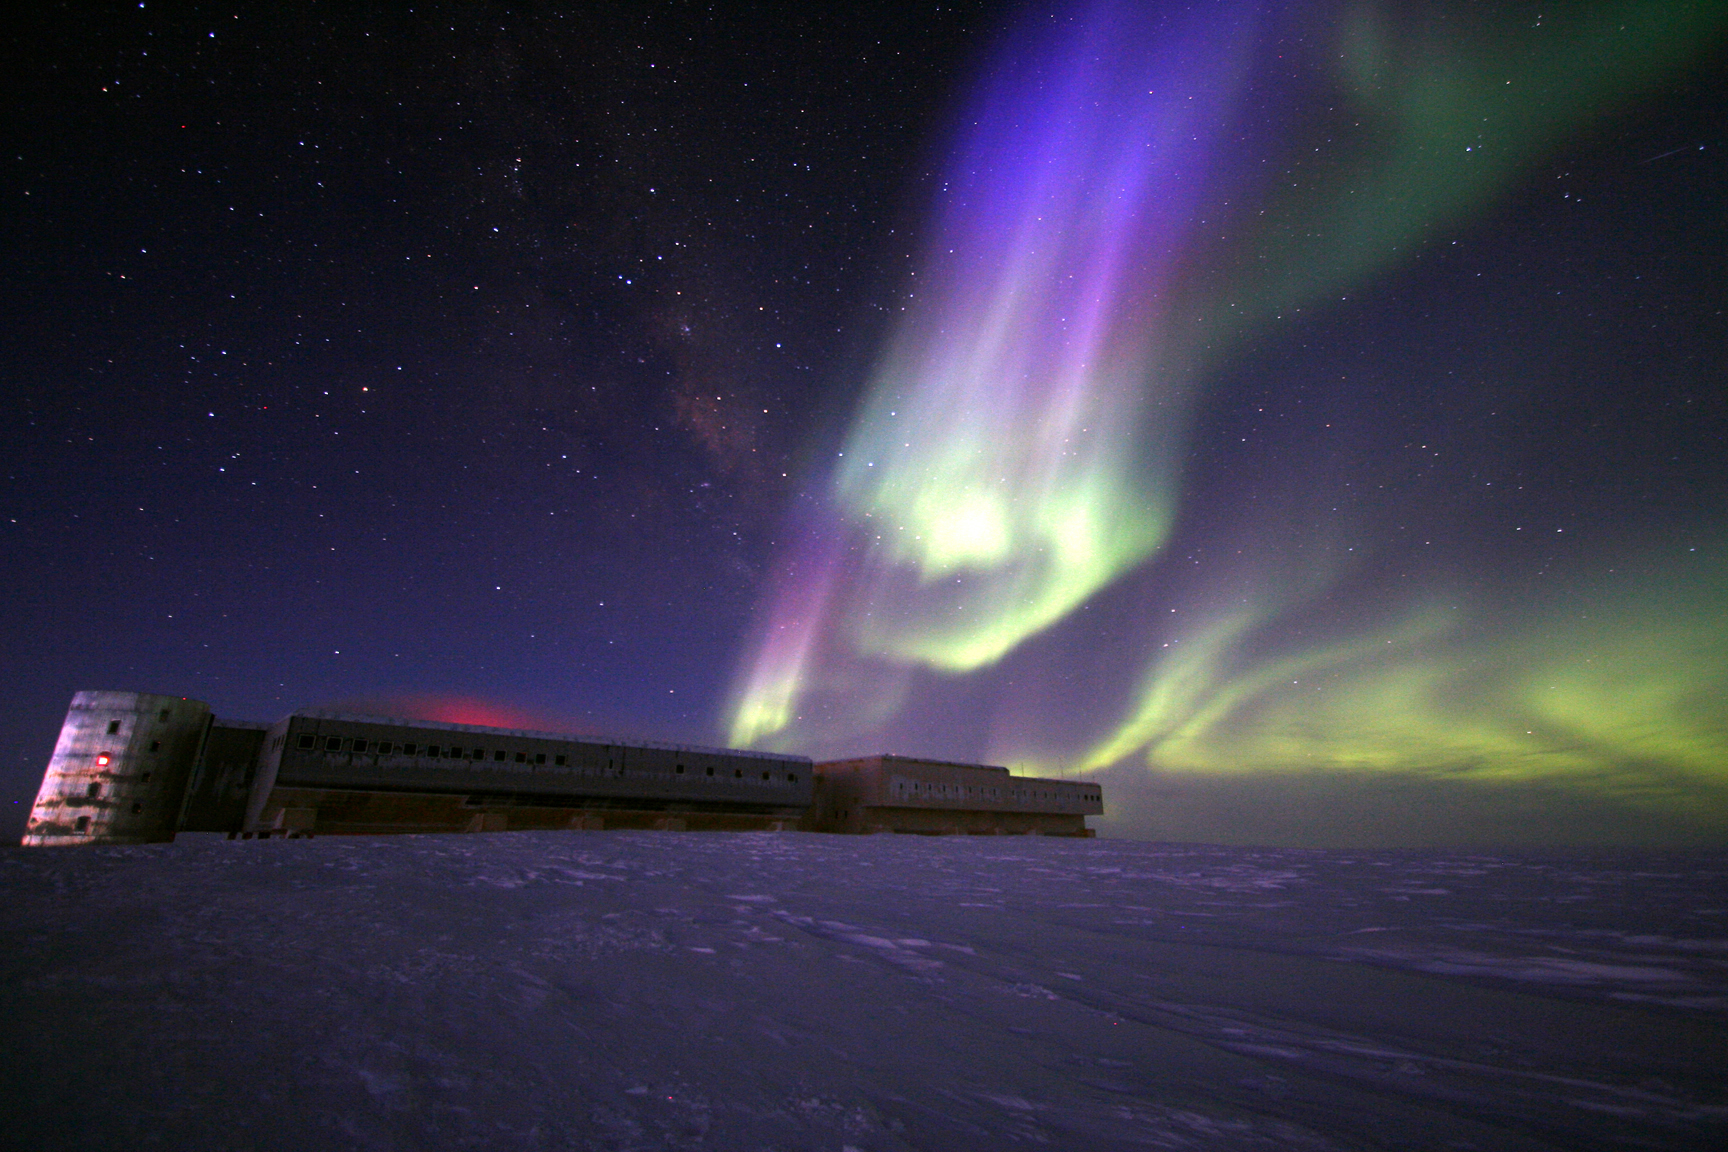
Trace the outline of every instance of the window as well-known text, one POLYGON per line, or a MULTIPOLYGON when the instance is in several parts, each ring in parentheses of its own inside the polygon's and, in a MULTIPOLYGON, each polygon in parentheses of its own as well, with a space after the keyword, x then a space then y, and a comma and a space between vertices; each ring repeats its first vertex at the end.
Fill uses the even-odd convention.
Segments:
POLYGON ((445 758, 463 758, 463 749, 459 746, 451 746, 445 750, 445 758))
POLYGON ((165 722, 169 719, 170 713, 170 709, 166 708, 159 709, 158 718, 158 722, 165 722))
POLYGON ((482 748, 476 748, 472 750, 472 758, 476 760, 485 760, 487 755, 486 750, 482 748))
POLYGON ((705 775, 710 777, 714 776, 715 771, 713 766, 707 766, 705 769, 705 775))
POLYGON ((90 783, 87 787, 86 794, 87 798, 99 798, 101 794, 101 785, 98 783, 90 783))
POLYGON ((309 733, 303 733, 298 738, 298 747, 303 750, 309 750, 314 748, 316 743, 316 739, 314 735, 309 733))
POLYGON ((441 750, 439 746, 435 745, 427 745, 423 752, 426 757, 437 758, 441 755, 441 750))
POLYGON ((144 805, 140 802, 134 802, 131 806, 131 813, 135 815, 140 814, 143 812, 144 805))
POLYGON ((367 751, 368 741, 356 738, 352 740, 351 750, 356 753, 363 753, 367 751))
POLYGON ((514 754, 514 762, 519 763, 525 763, 527 759, 527 753, 519 751, 514 754))
POLYGON ((141 774, 140 779, 140 783, 147 783, 151 781, 152 777, 152 772, 146 771, 141 774))
POLYGON ((675 774, 681 775, 685 773, 685 767, 682 763, 675 765, 675 774))
POLYGON ((379 741, 375 747, 375 751, 381 755, 390 755, 393 750, 393 743, 389 741, 379 741))
POLYGON ((743 775, 742 768, 734 768, 734 778, 741 779, 743 775))
POLYGON ((761 777, 763 781, 770 781, 770 772, 766 771, 762 771, 761 777))
POLYGON ((567 763, 567 755, 557 755, 554 760, 555 766, 565 766, 567 763))
POLYGON ((508 757, 507 751, 501 749, 494 752, 494 758, 495 762, 505 762, 508 757))
POLYGON ((795 784, 798 782, 798 778, 796 774, 788 773, 787 778, 788 782, 795 784))
POLYGON ((152 753, 160 752, 161 742, 158 740, 152 740, 148 747, 148 751, 152 753))
POLYGON ((118 734, 120 727, 120 720, 113 720, 108 723, 107 730, 107 734, 111 735, 118 734))
POLYGON ((103 768, 111 763, 111 756, 106 752, 97 754, 95 761, 96 765, 103 768))
POLYGON ((342 742, 340 737, 332 736, 326 738, 324 745, 325 751, 339 751, 342 742))
POLYGON ((89 830, 90 824, 90 816, 79 816, 75 822, 75 830, 79 832, 85 832, 89 830))
POLYGON ((417 754, 419 750, 417 745, 412 743, 406 743, 401 746, 400 751, 402 755, 409 756, 413 756, 417 754))
POLYGON ((546 754, 542 753, 536 753, 534 762, 538 765, 544 765, 546 762, 546 754))

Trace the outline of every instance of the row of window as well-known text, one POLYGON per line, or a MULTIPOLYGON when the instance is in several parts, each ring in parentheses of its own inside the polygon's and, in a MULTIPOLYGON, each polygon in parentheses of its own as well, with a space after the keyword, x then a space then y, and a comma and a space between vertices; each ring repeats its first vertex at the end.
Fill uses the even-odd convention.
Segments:
MULTIPOLYGON (((1000 790, 995 787, 956 785, 916 781, 894 780, 892 790, 896 796, 916 795, 948 799, 960 798, 1001 799, 1000 790)), ((1010 798, 1014 800, 1036 799, 1041 800, 1074 800, 1097 799, 1099 794, 1095 790, 1090 792, 1031 789, 1010 789, 1010 798)))
MULTIPOLYGON (((502 749, 466 748, 459 746, 422 745, 352 737, 328 736, 322 738, 322 751, 385 755, 420 756, 430 758, 468 759, 476 761, 511 762, 521 764, 530 763, 530 754, 519 751, 512 753, 502 749)), ((318 750, 320 737, 310 733, 302 733, 297 740, 300 750, 318 750)), ((553 766, 563 767, 568 765, 568 755, 558 754, 552 757, 553 766)), ((545 766, 548 758, 546 753, 533 753, 531 763, 545 766)), ((675 764, 675 775, 686 775, 686 765, 675 764)), ((717 774, 714 766, 707 766, 703 772, 708 778, 717 774)), ((734 768, 733 778, 742 779, 745 773, 742 768, 734 768)), ((797 783, 796 773, 787 773, 786 782, 797 783)), ((771 771, 765 770, 760 774, 763 781, 771 780, 771 771)), ((614 760, 607 759, 607 772, 614 771, 614 760)))
MULTIPOLYGON (((106 731, 108 735, 115 735, 119 733, 121 729, 121 720, 116 719, 109 721, 106 731)), ((170 709, 164 708, 159 710, 157 717, 158 722, 165 722, 169 719, 170 713, 170 709)))
POLYGON ((980 798, 987 797, 993 800, 1000 798, 1000 790, 994 787, 988 788, 980 786, 953 785, 927 782, 896 780, 893 784, 893 791, 898 795, 910 794, 946 798, 980 798))
MULTIPOLYGON (((323 738, 322 749, 327 752, 368 753, 382 755, 420 756, 434 758, 486 760, 489 754, 485 748, 466 749, 460 746, 420 745, 413 743, 396 743, 391 741, 330 736, 323 738)), ((319 745, 319 738, 313 734, 303 732, 298 739, 298 747, 302 750, 316 750, 319 745)), ((490 758, 497 762, 510 762, 513 755, 502 748, 490 752, 490 758)), ((518 751, 513 754, 514 763, 530 763, 530 754, 518 751)), ((543 765, 548 761, 545 752, 532 755, 532 763, 543 765)), ((558 755, 553 759, 556 766, 566 766, 568 759, 566 755, 558 755)))
MULTIPOLYGON (((743 779, 745 774, 742 768, 734 768, 732 775, 734 779, 743 779)), ((705 777, 715 777, 716 769, 712 766, 707 766, 704 770, 705 777)), ((788 783, 797 783, 799 777, 794 773, 787 773, 785 778, 788 783)), ((675 774, 682 775, 686 773, 686 766, 678 763, 675 767, 675 774)), ((761 780, 766 781, 771 780, 771 771, 763 770, 760 775, 761 780)))

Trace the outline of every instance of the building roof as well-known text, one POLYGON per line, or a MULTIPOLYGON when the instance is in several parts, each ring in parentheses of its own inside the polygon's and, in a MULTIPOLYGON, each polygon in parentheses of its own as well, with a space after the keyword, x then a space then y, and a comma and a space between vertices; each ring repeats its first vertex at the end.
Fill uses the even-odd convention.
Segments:
POLYGON ((820 762, 818 766, 822 764, 835 764, 877 761, 884 763, 897 763, 979 770, 1008 773, 1009 769, 1003 766, 949 761, 925 757, 909 756, 882 753, 868 756, 846 758, 820 762))

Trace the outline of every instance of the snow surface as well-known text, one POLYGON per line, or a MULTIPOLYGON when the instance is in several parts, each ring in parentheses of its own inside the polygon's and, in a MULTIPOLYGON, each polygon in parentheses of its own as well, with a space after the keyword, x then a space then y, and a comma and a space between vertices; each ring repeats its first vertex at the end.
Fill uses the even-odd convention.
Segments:
POLYGON ((0 1009, 6 1043, 0 1121, 9 1148, 502 1149, 1466 1149, 1728 1148, 1728 857, 1714 854, 1573 857, 1269 850, 1055 839, 589 832, 246 842, 192 836, 162 847, 0 850, 0 1009))

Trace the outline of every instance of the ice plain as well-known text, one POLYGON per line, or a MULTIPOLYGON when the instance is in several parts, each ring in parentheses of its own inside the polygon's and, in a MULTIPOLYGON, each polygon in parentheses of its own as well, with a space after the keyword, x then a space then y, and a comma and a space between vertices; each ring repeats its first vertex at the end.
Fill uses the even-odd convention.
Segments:
POLYGON ((8 1147, 228 1149, 1062 1149, 1728 1149, 1728 854, 1524 854, 1315 851, 1027 838, 584 832, 234 842, 199 836, 148 848, 0 849, 0 1006, 7 1046, 0 1096, 8 1147))

